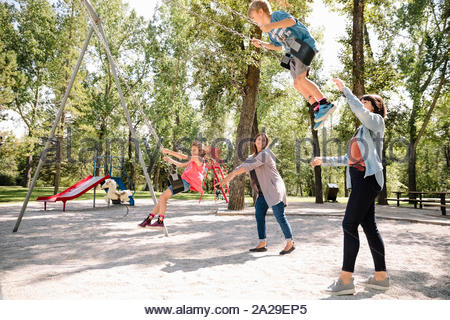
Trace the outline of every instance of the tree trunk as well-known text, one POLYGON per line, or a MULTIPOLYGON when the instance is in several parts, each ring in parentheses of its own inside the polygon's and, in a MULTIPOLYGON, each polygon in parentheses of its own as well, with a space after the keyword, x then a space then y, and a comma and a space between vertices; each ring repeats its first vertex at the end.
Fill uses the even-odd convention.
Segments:
MULTIPOLYGON (((59 188, 61 175, 61 166, 63 154, 62 149, 63 151, 63 139, 65 127, 65 114, 63 110, 60 121, 60 135, 58 136, 57 149, 56 163, 54 179, 54 194, 57 194, 59 192, 59 188)), ((70 76, 68 70, 71 61, 67 57, 64 62, 64 66, 66 71, 64 77, 64 84, 61 89, 60 94, 61 101, 64 95, 67 88, 65 84, 69 82, 70 76)), ((68 38, 69 43, 71 43, 73 36, 73 20, 75 12, 74 4, 72 2, 71 9, 71 26, 68 38)))
MULTIPOLYGON (((416 150, 419 142, 424 133, 440 95, 442 89, 446 83, 446 77, 445 79, 447 68, 448 58, 444 61, 440 79, 440 81, 436 90, 430 107, 426 115, 420 130, 417 135, 416 122, 418 115, 418 107, 413 106, 413 110, 408 124, 409 128, 410 144, 409 148, 408 171, 408 191, 417 191, 417 184, 416 180, 417 176, 416 167, 417 158, 416 150)), ((416 199, 415 195, 410 194, 410 199, 416 199)), ((417 101, 421 101, 418 98, 417 101)))
POLYGON ((133 152, 133 142, 131 130, 132 129, 128 128, 129 132, 128 149, 128 164, 129 162, 128 168, 128 172, 130 180, 136 188, 135 174, 134 161, 132 150, 133 152))
MULTIPOLYGON (((417 191, 416 178, 416 150, 414 147, 414 140, 410 140, 409 154, 408 165, 408 190, 411 191, 417 191)), ((410 194, 409 197, 410 199, 414 199, 416 198, 414 194, 410 194)))
POLYGON ((63 139, 65 120, 65 115, 66 114, 62 113, 60 123, 60 135, 57 136, 56 154, 56 158, 54 181, 54 194, 57 194, 59 191, 60 180, 61 174, 61 165, 63 154, 62 149, 63 151, 62 145, 63 147, 63 139))
MULTIPOLYGON (((237 130, 233 166, 235 169, 249 154, 249 141, 253 132, 254 119, 256 116, 256 108, 257 98, 260 80, 260 72, 259 65, 249 64, 247 67, 247 71, 245 76, 246 80, 245 86, 243 89, 243 99, 239 122, 237 130)), ((230 186, 230 193, 228 207, 229 210, 242 210, 244 207, 245 175, 240 175, 231 181, 230 186)), ((258 28, 253 29, 252 38, 261 39, 262 31, 258 28)), ((259 49, 254 50, 259 51, 259 49)))
POLYGON ((301 194, 299 195, 303 197, 302 182, 300 175, 301 175, 301 160, 300 162, 297 158, 296 161, 296 165, 297 183, 297 190, 296 195, 301 194))
MULTIPOLYGON (((172 86, 172 92, 171 96, 172 106, 175 106, 175 102, 176 92, 178 86, 178 82, 180 65, 181 60, 180 55, 178 55, 177 60, 176 70, 175 79, 172 86)), ((172 140, 173 150, 177 150, 176 142, 177 138, 177 134, 179 131, 180 120, 178 108, 175 108, 175 126, 173 129, 172 136, 172 140)))
POLYGON ((33 155, 31 154, 27 156, 26 161, 25 180, 25 186, 26 188, 30 188, 32 176, 32 171, 33 155))
MULTIPOLYGON (((31 152, 30 154, 26 160, 26 166, 25 175, 26 187, 29 188, 31 184, 32 176, 33 156, 31 152)), ((33 106, 33 111, 35 115, 37 111, 39 99, 40 90, 39 86, 37 86, 34 97, 33 106)), ((31 123, 28 127, 28 137, 30 138, 33 136, 32 131, 32 126, 31 123)), ((31 121, 32 124, 35 121, 31 121)), ((38 79, 37 83, 39 83, 38 79)), ((38 78, 39 79, 39 75, 38 78)))
MULTIPOLYGON (((314 186, 315 202, 320 204, 323 203, 323 188, 322 183, 321 166, 315 166, 314 169, 314 186)), ((314 157, 320 157, 320 147, 319 143, 318 132, 312 128, 314 128, 314 109, 309 104, 309 112, 311 123, 311 129, 313 141, 313 153, 314 157)))
POLYGON ((387 198, 387 187, 386 168, 386 144, 383 145, 382 156, 383 170, 384 182, 385 180, 384 185, 378 197, 378 204, 381 205, 388 205, 387 198))
MULTIPOLYGON (((255 110, 255 115, 254 117, 252 129, 252 133, 251 136, 254 137, 259 133, 258 121, 257 117, 257 113, 255 110)), ((252 192, 253 202, 253 206, 254 204, 255 206, 258 195, 253 188, 251 188, 252 192)))
POLYGON ((344 196, 346 197, 350 196, 349 195, 347 187, 347 180, 346 167, 344 167, 344 196))
MULTIPOLYGON (((246 76, 246 85, 244 89, 244 93, 242 107, 240 114, 240 118, 237 130, 233 167, 237 167, 249 154, 249 141, 251 138, 254 119, 256 111, 256 106, 258 90, 260 79, 260 69, 253 65, 249 65, 246 76)), ((230 185, 230 195, 228 207, 229 210, 242 210, 244 206, 245 175, 241 175, 233 179, 230 185)), ((259 32, 259 37, 260 39, 261 32, 259 32)))
MULTIPOLYGON (((105 121, 103 121, 100 126, 100 130, 98 132, 98 141, 95 143, 97 144, 95 148, 95 156, 103 156, 103 144, 104 138, 106 135, 106 126, 107 128, 105 121)), ((103 167, 105 170, 107 166, 106 162, 106 158, 101 158, 103 159, 97 159, 97 166, 103 165, 103 167)), ((99 176, 100 174, 100 167, 95 168, 95 176, 99 176)), ((107 172, 103 172, 106 176, 107 172)), ((109 173, 112 177, 112 172, 109 173)))
POLYGON ((353 15, 353 24, 352 41, 353 63, 352 75, 353 77, 353 92, 357 97, 361 96, 365 93, 364 80, 364 0, 354 0, 353 15))
MULTIPOLYGON (((353 87, 352 91, 358 98, 365 94, 364 73, 364 31, 365 27, 364 20, 364 0, 353 0, 353 18, 352 41, 352 57, 353 55, 352 73, 353 87)), ((345 197, 348 197, 348 190, 346 186, 347 180, 346 172, 344 171, 344 177, 345 184, 344 188, 345 192, 345 197)), ((359 121, 357 117, 353 117, 354 123, 355 128, 359 126, 359 121)))

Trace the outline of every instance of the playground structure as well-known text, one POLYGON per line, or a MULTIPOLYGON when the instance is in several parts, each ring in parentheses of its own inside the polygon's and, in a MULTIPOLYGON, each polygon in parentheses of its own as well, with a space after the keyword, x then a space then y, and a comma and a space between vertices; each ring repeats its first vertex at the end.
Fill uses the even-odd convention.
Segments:
MULTIPOLYGON (((206 172, 203 183, 203 190, 205 186, 209 171, 212 173, 212 177, 214 189, 214 199, 216 202, 219 195, 217 191, 216 193, 216 188, 215 183, 221 181, 224 177, 224 172, 227 176, 228 174, 227 170, 221 158, 221 152, 220 148, 211 148, 211 153, 209 158, 207 159, 206 172)), ((229 189, 228 185, 225 185, 225 189, 220 183, 219 189, 222 194, 222 196, 226 203, 228 203, 229 189)), ((200 203, 203 195, 203 191, 200 196, 199 203, 200 203)))
MULTIPOLYGON (((130 190, 132 194, 128 197, 129 199, 128 201, 130 206, 134 206, 135 202, 134 197, 136 191, 135 187, 128 174, 123 164, 123 161, 116 156, 111 156, 105 155, 103 156, 98 156, 94 157, 93 164, 93 175, 95 176, 97 170, 103 169, 105 175, 116 182, 118 188, 123 191, 126 190, 130 190), (116 173, 118 168, 120 173, 118 175, 114 175, 115 171, 116 173), (119 163, 119 165, 115 165, 115 161, 119 163), (125 183, 126 181, 128 185, 128 188, 125 183), (113 170, 116 169, 116 171, 113 170)), ((94 189, 94 200, 93 207, 95 207, 96 195, 96 189, 94 189)), ((105 192, 108 193, 108 188, 104 188, 105 192)))
MULTIPOLYGON (((155 206, 157 204, 157 200, 150 177, 145 164, 136 134, 123 93, 122 86, 120 80, 121 74, 118 66, 111 53, 102 24, 101 20, 97 13, 88 0, 80 0, 82 6, 85 10, 91 26, 89 30, 78 59, 73 71, 62 100, 58 111, 53 122, 49 135, 42 152, 30 186, 13 230, 13 232, 17 232, 29 202, 32 193, 36 184, 41 169, 46 159, 47 153, 50 148, 50 144, 54 137, 70 93, 73 86, 74 81, 79 70, 93 33, 95 32, 101 44, 105 50, 111 70, 120 98, 121 105, 124 112, 131 135, 135 144, 136 153, 145 176, 147 185, 155 206)), ((141 105, 136 99, 131 88, 127 85, 127 81, 123 81, 128 90, 133 101, 138 107, 139 112, 143 119, 147 127, 161 150, 162 147, 159 138, 150 121, 145 114, 141 105)), ((165 226, 163 230, 166 236, 169 236, 165 226)), ((66 196, 70 192, 75 192, 75 188, 70 191, 67 191, 66 196)))
MULTIPOLYGON (((93 174, 80 181, 58 194, 49 196, 38 197, 35 201, 44 203, 44 210, 47 211, 47 202, 55 202, 59 201, 63 202, 63 211, 65 211, 67 201, 72 200, 81 196, 93 188, 94 188, 93 206, 95 209, 96 193, 96 187, 99 185, 103 185, 107 179, 111 179, 115 181, 119 189, 123 191, 126 190, 130 190, 131 194, 128 198, 129 205, 133 207, 135 202, 134 200, 135 188, 128 174, 123 165, 123 162, 118 157, 112 156, 96 156, 93 160, 93 174), (98 169, 104 169, 104 175, 95 174, 98 169), (120 173, 114 177, 113 173, 118 169, 120 173), (115 159, 121 165, 115 165, 114 163, 115 159), (126 187, 124 180, 128 183, 129 188, 126 187)), ((104 188, 105 192, 108 193, 108 188, 104 188)))
POLYGON ((44 203, 44 210, 47 211, 47 202, 51 202, 62 201, 63 203, 63 212, 66 208, 66 202, 73 199, 77 198, 84 194, 91 189, 96 187, 99 184, 103 183, 107 179, 111 177, 108 175, 102 177, 89 175, 89 176, 78 182, 74 185, 70 187, 62 192, 55 195, 49 196, 38 197, 36 201, 44 203))
MULTIPOLYGON (((124 96, 120 79, 127 89, 133 102, 138 108, 139 113, 161 151, 163 147, 159 138, 151 122, 147 117, 140 103, 133 94, 133 91, 122 76, 122 72, 111 53, 101 20, 97 13, 88 0, 80 0, 82 7, 85 11, 91 25, 74 69, 57 113, 47 140, 38 162, 33 178, 22 207, 13 230, 13 232, 17 232, 27 207, 30 198, 37 181, 41 169, 46 159, 47 153, 50 148, 50 144, 54 137, 70 93, 75 79, 78 72, 93 33, 95 32, 106 53, 111 70, 118 92, 120 98, 120 102, 125 115, 130 132, 135 145, 136 152, 146 180, 147 185, 155 206, 157 201, 149 174, 146 169, 146 167, 135 131, 124 96)), ((213 176, 213 180, 219 179, 219 173, 223 178, 223 173, 221 169, 220 161, 218 166, 214 160, 209 164, 207 173, 212 169, 213 176)), ((245 39, 250 39, 247 35, 241 34, 234 30, 218 24, 213 20, 209 19, 212 23, 217 25, 228 31, 245 39)), ((225 189, 221 186, 221 191, 224 198, 228 202, 227 192, 229 191, 227 185, 225 189)), ((168 235, 166 227, 163 228, 166 235, 168 235)))

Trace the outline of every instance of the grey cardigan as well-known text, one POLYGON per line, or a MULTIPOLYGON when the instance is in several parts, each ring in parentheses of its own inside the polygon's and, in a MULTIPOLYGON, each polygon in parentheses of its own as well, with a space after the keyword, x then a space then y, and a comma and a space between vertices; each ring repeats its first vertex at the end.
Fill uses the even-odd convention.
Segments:
POLYGON ((271 207, 281 202, 287 205, 286 188, 284 183, 276 167, 275 156, 268 147, 260 152, 255 156, 251 155, 239 166, 236 169, 244 168, 248 174, 251 170, 255 170, 256 175, 266 202, 271 207))
MULTIPOLYGON (((362 124, 359 128, 356 138, 357 143, 366 166, 365 177, 375 175, 377 183, 383 188, 384 182, 382 159, 383 141, 384 137, 385 125, 383 117, 381 115, 370 112, 364 108, 360 100, 346 87, 344 87, 343 92, 353 113, 358 117, 362 124)), ((350 142, 349 144, 347 154, 337 157, 322 157, 322 166, 347 166, 346 174, 347 176, 347 188, 351 188, 351 181, 348 168, 348 159, 350 155, 350 142)))

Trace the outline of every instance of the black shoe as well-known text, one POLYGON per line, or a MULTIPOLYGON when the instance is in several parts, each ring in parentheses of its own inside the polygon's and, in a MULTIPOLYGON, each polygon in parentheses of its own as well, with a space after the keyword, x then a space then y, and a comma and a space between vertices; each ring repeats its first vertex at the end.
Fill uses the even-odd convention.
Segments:
POLYGON ((295 250, 294 244, 289 250, 284 250, 280 251, 280 253, 278 254, 283 255, 288 254, 295 250))
POLYGON ((248 250, 251 252, 264 252, 268 250, 267 247, 261 247, 259 248, 254 248, 248 250))

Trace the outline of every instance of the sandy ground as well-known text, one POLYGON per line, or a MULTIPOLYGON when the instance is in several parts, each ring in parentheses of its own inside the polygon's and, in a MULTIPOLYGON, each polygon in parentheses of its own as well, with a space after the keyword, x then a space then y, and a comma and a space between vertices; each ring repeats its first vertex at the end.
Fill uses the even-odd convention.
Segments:
MULTIPOLYGON (((51 205, 49 212, 42 211, 42 204, 31 203, 18 232, 12 232, 21 204, 0 204, 0 299, 183 299, 337 299, 321 292, 337 277, 342 260, 342 246, 341 215, 345 207, 341 204, 327 204, 297 203, 289 207, 288 218, 292 226, 297 248, 291 255, 281 256, 277 253, 284 247, 281 230, 270 212, 267 218, 269 251, 262 253, 251 253, 247 250, 257 244, 255 217, 248 215, 217 215, 216 211, 225 210, 225 205, 207 201, 198 205, 196 201, 170 201, 166 220, 170 235, 166 237, 160 232, 136 227, 151 207, 151 201, 139 200, 136 207, 131 207, 129 215, 123 218, 125 211, 123 207, 106 208, 102 202, 99 208, 93 209, 91 201, 74 201, 68 203, 68 212, 60 212, 60 205, 51 205)), ((336 298, 339 299, 450 299, 450 226, 397 220, 379 219, 378 225, 386 245, 387 264, 393 285, 391 289, 384 293, 358 286, 356 295, 336 298)), ((373 272, 373 264, 364 234, 360 231, 361 245, 355 272, 355 280, 363 280, 373 272)), ((393 207, 376 208, 385 215, 416 215, 419 210, 393 207)), ((428 210, 430 216, 439 216, 438 211, 428 210)))

